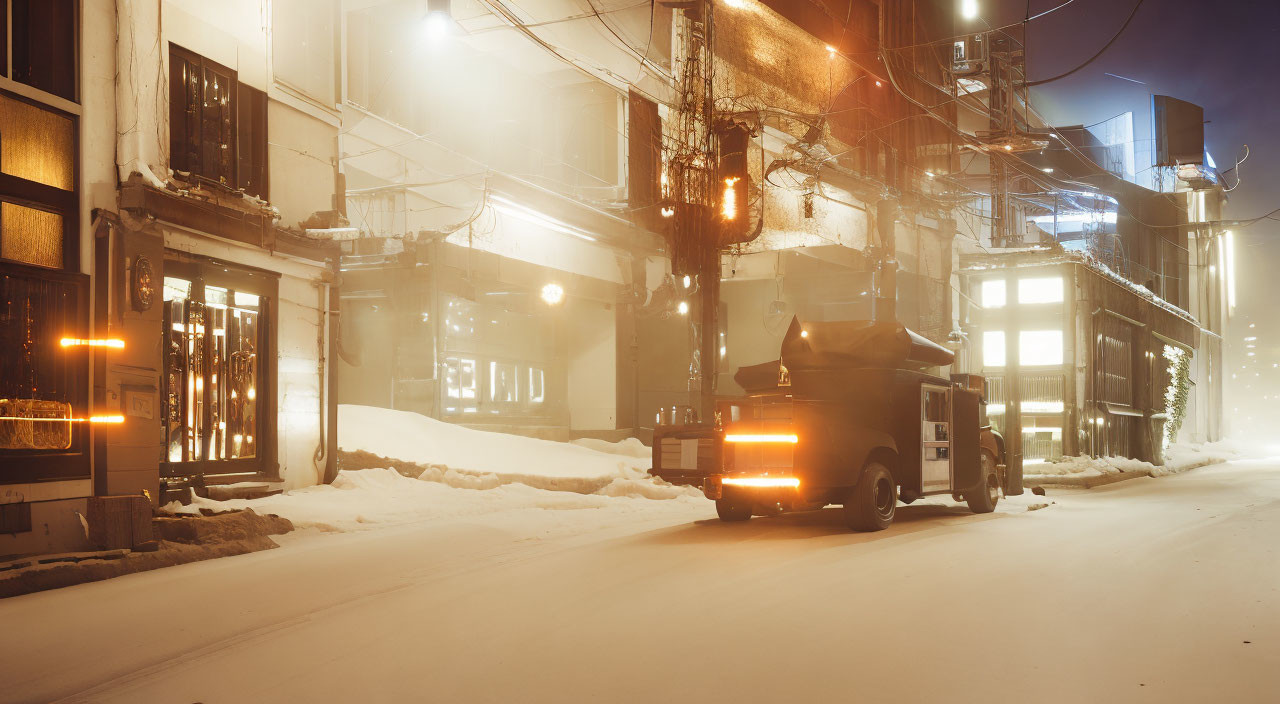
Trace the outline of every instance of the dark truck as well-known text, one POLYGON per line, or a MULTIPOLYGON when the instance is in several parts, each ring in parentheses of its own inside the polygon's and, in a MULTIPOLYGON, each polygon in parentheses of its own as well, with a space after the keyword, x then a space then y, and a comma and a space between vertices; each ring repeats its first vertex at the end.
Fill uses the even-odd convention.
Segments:
POLYGON ((715 504, 721 521, 743 521, 752 517, 840 504, 851 529, 882 530, 892 522, 898 501, 909 503, 924 495, 950 494, 980 514, 994 510, 1002 490, 1008 495, 1022 494, 1021 477, 1007 471, 1003 439, 986 424, 982 377, 975 375, 934 376, 921 370, 951 364, 954 353, 896 324, 862 321, 803 323, 794 319, 783 341, 780 360, 739 369, 734 379, 748 392, 745 397, 717 400, 713 424, 674 424, 666 412, 655 429, 651 473, 671 483, 698 486, 715 504))

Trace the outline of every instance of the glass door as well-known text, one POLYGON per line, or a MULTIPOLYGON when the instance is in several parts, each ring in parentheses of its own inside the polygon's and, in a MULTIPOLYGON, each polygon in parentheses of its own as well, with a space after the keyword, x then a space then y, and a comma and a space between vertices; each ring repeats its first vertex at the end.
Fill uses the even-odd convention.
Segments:
POLYGON ((163 422, 167 476, 257 472, 266 427, 261 407, 265 373, 265 318, 266 298, 259 293, 237 290, 235 281, 220 281, 197 267, 182 268, 167 265, 164 286, 165 393, 163 422))

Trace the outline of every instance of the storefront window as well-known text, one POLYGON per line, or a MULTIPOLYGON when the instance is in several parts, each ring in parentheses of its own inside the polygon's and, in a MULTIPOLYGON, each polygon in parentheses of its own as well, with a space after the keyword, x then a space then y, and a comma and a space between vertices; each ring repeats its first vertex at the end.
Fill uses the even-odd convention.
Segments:
POLYGON ((985 367, 992 368, 1004 367, 1006 363, 1005 340, 1005 335, 1003 331, 985 331, 983 335, 983 363, 985 367))
POLYGON ((1019 363, 1023 366, 1052 366, 1061 365, 1064 359, 1063 340, 1062 330, 1024 331, 1019 333, 1019 363))
POLYGON ((83 425, 71 420, 84 418, 88 412, 85 389, 87 352, 83 348, 63 347, 58 343, 62 337, 86 337, 82 302, 87 293, 85 277, 79 275, 10 273, 0 271, 0 481, 10 478, 7 471, 15 465, 18 457, 40 455, 38 464, 51 462, 43 453, 51 452, 80 451, 84 433, 83 425))
POLYGON ((1018 303, 1023 304, 1038 304, 1062 302, 1064 298, 1063 283, 1063 277, 1046 277, 1026 278, 1018 280, 1018 303))
POLYGON ((990 279, 982 282, 981 287, 981 304, 983 308, 1003 308, 1006 304, 1006 282, 1002 279, 990 279))
POLYGON ((264 375, 264 296, 234 289, 234 281, 219 286, 205 279, 203 270, 196 268, 191 276, 165 276, 164 281, 164 328, 166 337, 165 412, 166 458, 171 463, 251 461, 259 456, 264 428, 261 410, 264 375))

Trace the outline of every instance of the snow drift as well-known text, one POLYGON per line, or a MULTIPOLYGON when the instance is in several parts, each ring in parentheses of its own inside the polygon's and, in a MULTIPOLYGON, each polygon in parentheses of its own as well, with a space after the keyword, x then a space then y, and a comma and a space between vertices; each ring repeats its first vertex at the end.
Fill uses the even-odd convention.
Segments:
POLYGON ((473 474, 561 479, 644 479, 652 462, 648 450, 636 439, 611 444, 596 440, 582 440, 566 443, 473 429, 429 418, 416 413, 358 405, 339 405, 338 442, 340 450, 368 452, 381 457, 473 474))
POLYGON ((648 448, 634 438, 615 443, 598 440, 582 440, 565 443, 465 428, 409 412, 363 406, 340 405, 338 443, 343 452, 365 452, 397 463, 398 469, 383 467, 341 471, 333 483, 262 498, 219 501, 197 497, 186 508, 171 503, 166 509, 177 512, 195 512, 202 508, 220 511, 245 508, 286 517, 299 527, 344 532, 444 518, 455 518, 522 509, 559 511, 606 508, 643 510, 644 504, 674 500, 702 502, 700 490, 667 484, 646 474, 651 461, 648 448))

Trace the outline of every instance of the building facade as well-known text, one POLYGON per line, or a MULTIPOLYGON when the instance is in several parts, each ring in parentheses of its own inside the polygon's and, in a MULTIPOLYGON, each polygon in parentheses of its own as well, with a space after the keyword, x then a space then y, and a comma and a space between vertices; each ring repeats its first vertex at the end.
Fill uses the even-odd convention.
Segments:
MULTIPOLYGON (((157 505, 217 486, 250 482, 262 489, 315 485, 335 472, 331 321, 336 317, 337 247, 305 237, 303 224, 331 220, 336 201, 339 76, 339 3, 242 0, 215 4, 175 0, 119 3, 78 2, 18 3, 31 13, 31 28, 12 27, 12 36, 38 37, 51 26, 70 37, 71 74, 59 63, 54 78, 76 77, 70 86, 44 83, 51 71, 32 65, 9 89, 28 108, 20 118, 28 125, 62 121, 33 136, 47 160, 61 143, 71 144, 69 179, 56 164, 31 177, 62 182, 4 196, 48 214, 19 216, 6 231, 6 271, 4 359, 22 360, 1 375, 7 387, 0 480, 6 503, 29 505, 31 520, 0 537, 0 554, 80 548, 86 539, 81 519, 88 496, 146 495, 157 505), (44 239, 55 228, 65 237, 58 262, 44 239)), ((3 142, 21 143, 12 130, 3 142)))

